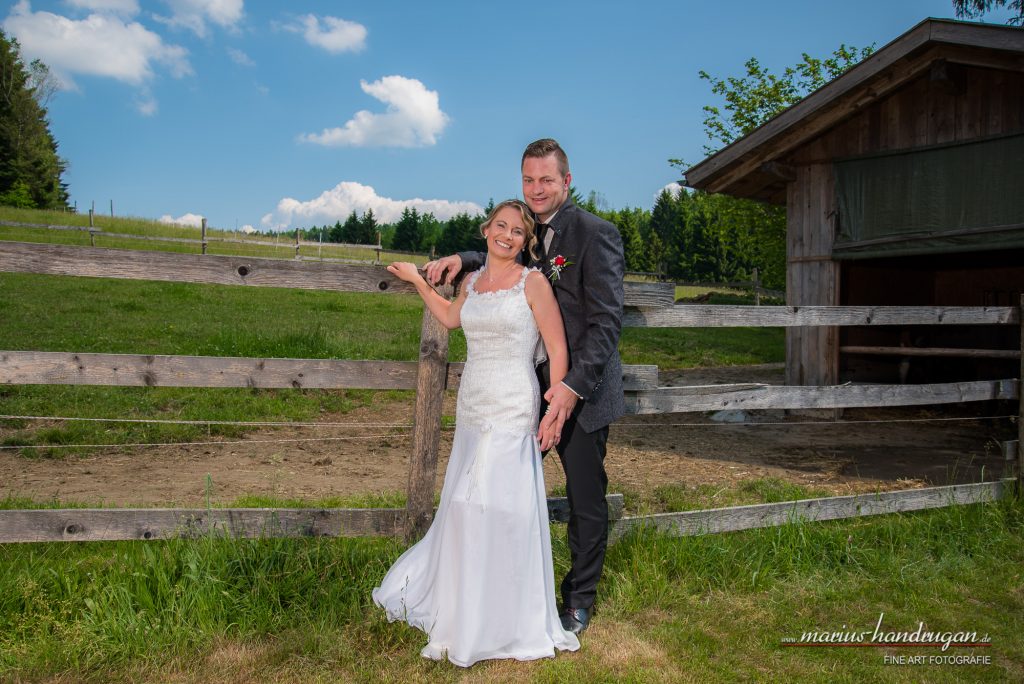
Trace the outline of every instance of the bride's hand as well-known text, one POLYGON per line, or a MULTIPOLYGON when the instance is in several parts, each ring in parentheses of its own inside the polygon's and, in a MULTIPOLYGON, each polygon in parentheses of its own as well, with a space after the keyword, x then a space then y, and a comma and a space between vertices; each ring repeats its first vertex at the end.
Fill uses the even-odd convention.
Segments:
POLYGON ((556 446, 560 441, 561 437, 562 421, 557 420, 557 417, 548 413, 541 422, 538 431, 537 437, 540 444, 541 451, 544 452, 556 446))
POLYGON ((404 281, 413 283, 422 278, 416 265, 408 262, 394 262, 387 267, 387 270, 397 277, 404 281))

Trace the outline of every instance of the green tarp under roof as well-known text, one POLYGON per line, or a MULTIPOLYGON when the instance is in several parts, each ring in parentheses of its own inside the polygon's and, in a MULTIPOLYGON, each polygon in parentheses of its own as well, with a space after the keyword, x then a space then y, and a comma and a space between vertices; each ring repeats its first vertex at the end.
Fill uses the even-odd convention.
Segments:
POLYGON ((1013 135, 976 142, 838 161, 835 165, 838 229, 832 254, 835 259, 871 258, 915 254, 934 254, 1024 247, 1024 135, 1013 135))

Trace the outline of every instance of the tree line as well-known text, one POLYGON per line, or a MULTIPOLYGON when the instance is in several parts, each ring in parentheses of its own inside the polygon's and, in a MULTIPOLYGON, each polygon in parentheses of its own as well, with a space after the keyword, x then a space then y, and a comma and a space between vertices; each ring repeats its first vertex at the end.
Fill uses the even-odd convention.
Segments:
POLYGON ((47 104, 56 88, 56 83, 48 68, 38 59, 26 64, 22 58, 18 42, 0 30, 0 204, 25 208, 62 209, 68 207, 68 186, 61 180, 67 164, 57 153, 58 145, 50 130, 47 118, 47 104))

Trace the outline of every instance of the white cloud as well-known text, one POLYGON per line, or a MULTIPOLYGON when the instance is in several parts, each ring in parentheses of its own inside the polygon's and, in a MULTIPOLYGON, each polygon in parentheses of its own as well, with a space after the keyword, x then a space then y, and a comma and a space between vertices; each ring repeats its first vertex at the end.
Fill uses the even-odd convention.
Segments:
POLYGON ((409 147, 432 146, 449 121, 449 117, 439 107, 438 92, 429 90, 418 80, 396 75, 384 77, 372 83, 361 81, 363 91, 388 105, 384 113, 375 113, 365 110, 358 111, 343 127, 325 129, 319 134, 301 134, 300 140, 326 146, 352 146, 361 147, 376 146, 409 147))
POLYGON ((405 208, 414 208, 421 213, 431 213, 440 220, 446 220, 459 213, 479 214, 484 210, 474 202, 419 198, 399 200, 378 196, 373 187, 346 181, 323 193, 318 197, 304 202, 288 197, 280 200, 275 211, 265 215, 260 222, 264 227, 279 230, 289 229, 296 226, 305 226, 343 221, 354 210, 359 216, 371 209, 379 222, 388 223, 396 222, 405 208))
POLYGON ((250 224, 245 224, 239 228, 240 232, 247 234, 252 234, 258 231, 250 224))
POLYGON ((228 48, 227 52, 230 58, 237 64, 248 67, 255 66, 255 62, 243 51, 235 48, 228 48))
POLYGON ((67 4, 77 8, 98 12, 104 12, 133 16, 139 13, 139 6, 136 0, 66 0, 67 4))
POLYGON ((664 192, 667 190, 673 197, 678 197, 679 193, 683 190, 682 186, 677 182, 670 182, 658 190, 654 195, 655 201, 664 192))
POLYGON ((143 96, 136 100, 136 109, 144 116, 152 116, 156 114, 159 108, 157 100, 149 94, 143 94, 143 96))
POLYGON ((226 29, 234 30, 243 17, 244 4, 243 0, 164 0, 171 10, 171 17, 154 15, 154 19, 173 27, 181 27, 192 31, 200 37, 205 37, 207 33, 207 21, 226 29))
POLYGON ((72 74, 108 77, 138 86, 154 76, 153 63, 160 63, 175 77, 181 77, 192 73, 185 48, 164 43, 160 36, 135 22, 127 23, 115 15, 92 14, 82 20, 74 20, 48 12, 32 12, 29 0, 20 0, 3 23, 4 29, 18 39, 26 56, 40 59, 49 66, 65 88, 75 89, 72 74))
POLYGON ((301 16, 297 23, 285 25, 284 29, 296 33, 301 33, 309 44, 323 49, 333 54, 361 51, 365 46, 365 40, 368 33, 366 27, 358 23, 330 16, 319 18, 312 14, 301 16))
POLYGON ((161 223, 197 227, 201 226, 203 216, 191 213, 187 213, 179 217, 175 218, 168 214, 162 216, 157 220, 161 223))

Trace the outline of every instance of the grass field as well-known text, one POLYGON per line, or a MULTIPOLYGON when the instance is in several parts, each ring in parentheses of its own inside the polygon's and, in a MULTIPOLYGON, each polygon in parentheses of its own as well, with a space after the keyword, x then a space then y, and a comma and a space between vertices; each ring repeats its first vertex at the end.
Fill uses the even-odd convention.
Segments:
MULTIPOLYGON (((416 360, 423 307, 416 296, 327 292, 0 273, 0 309, 6 324, 0 327, 0 349, 15 350, 297 358, 416 360)), ((11 415, 141 418, 236 421, 310 420, 323 413, 342 413, 371 401, 374 395, 367 391, 273 390, 187 388, 125 388, 52 385, 48 386, 0 386, 0 413, 11 415)), ((656 364, 664 369, 782 361, 783 335, 780 329, 625 329, 620 346, 625 363, 656 364)), ((4 438, 4 445, 133 443, 143 441, 186 441, 205 434, 240 435, 240 428, 154 425, 68 423, 43 429, 8 423, 19 431, 4 438)), ((450 359, 465 360, 465 340, 460 330, 451 333, 450 359)))
MULTIPOLYGON (((389 624, 369 600, 370 590, 404 548, 400 542, 384 539, 242 540, 209 539, 138 543, 0 545, 0 680, 16 682, 368 682, 387 681, 688 682, 781 681, 986 682, 1019 681, 1024 675, 1024 504, 1020 500, 842 522, 790 525, 778 528, 677 540, 641 530, 610 547, 594 623, 578 653, 531 663, 498 662, 479 664, 469 671, 419 658, 423 635, 400 624, 389 624), (882 663, 884 655, 939 654, 930 648, 785 648, 781 641, 807 631, 872 630, 882 612, 888 630, 912 631, 922 621, 931 630, 969 630, 990 638, 991 648, 953 648, 946 653, 989 655, 990 666, 928 665, 901 668, 882 663)), ((552 529, 557 576, 568 561, 563 527, 552 529)))

